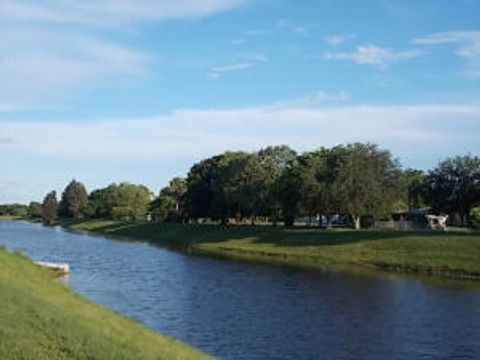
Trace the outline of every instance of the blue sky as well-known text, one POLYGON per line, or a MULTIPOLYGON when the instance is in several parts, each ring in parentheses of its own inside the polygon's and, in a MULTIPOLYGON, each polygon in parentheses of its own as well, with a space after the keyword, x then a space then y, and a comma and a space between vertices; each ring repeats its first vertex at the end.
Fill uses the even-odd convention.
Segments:
POLYGON ((131 0, 66 1, 0 0, 0 203, 39 200, 51 189, 59 191, 73 178, 85 183, 90 190, 114 182, 127 181, 146 184, 155 194, 174 176, 184 176, 195 161, 228 149, 253 151, 267 145, 287 144, 300 151, 354 141, 371 141, 391 150, 405 167, 429 169, 446 157, 469 152, 478 155, 480 150, 480 0, 367 0, 363 1, 271 0, 179 0, 175 1, 131 0))

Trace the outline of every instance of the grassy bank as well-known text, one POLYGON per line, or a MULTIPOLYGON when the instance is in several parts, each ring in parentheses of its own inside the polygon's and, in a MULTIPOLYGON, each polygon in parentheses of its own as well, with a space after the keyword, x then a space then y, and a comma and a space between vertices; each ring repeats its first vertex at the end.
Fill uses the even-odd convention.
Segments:
POLYGON ((359 267, 451 277, 480 279, 480 232, 458 230, 445 233, 426 231, 366 231, 338 230, 330 231, 314 229, 288 229, 265 227, 233 227, 226 229, 214 226, 191 226, 175 224, 131 224, 102 220, 65 223, 62 225, 76 229, 149 240, 165 246, 194 253, 230 259, 259 262, 292 267, 314 269, 359 267))
POLYGON ((187 346, 148 330, 133 321, 128 320, 84 299, 53 278, 49 272, 34 265, 29 260, 18 254, 11 254, 0 248, 0 359, 34 359, 38 360, 75 359, 185 359, 207 358, 187 346))
POLYGON ((9 215, 0 215, 0 221, 7 221, 16 220, 20 220, 23 218, 19 216, 9 215))

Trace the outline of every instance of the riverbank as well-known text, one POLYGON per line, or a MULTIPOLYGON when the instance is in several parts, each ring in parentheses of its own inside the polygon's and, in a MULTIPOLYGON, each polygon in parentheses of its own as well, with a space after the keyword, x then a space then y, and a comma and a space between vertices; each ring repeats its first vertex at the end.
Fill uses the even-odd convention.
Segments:
POLYGON ((177 359, 199 359, 208 357, 185 345, 149 330, 135 322, 122 317, 81 297, 57 281, 48 270, 36 266, 28 259, 21 255, 9 253, 0 247, 0 359, 7 359, 177 359))
POLYGON ((83 230, 117 236, 148 240, 170 248, 194 254, 205 255, 228 259, 263 263, 307 269, 323 270, 327 269, 362 268, 459 278, 480 280, 480 232, 461 229, 449 232, 413 231, 389 231, 369 230, 355 231, 347 229, 329 231, 317 229, 289 229, 265 227, 231 227, 226 229, 218 226, 200 225, 162 224, 153 223, 143 224, 131 224, 106 220, 86 220, 84 221, 62 221, 60 225, 77 230, 83 230))
POLYGON ((6 221, 19 220, 23 219, 23 218, 19 216, 9 215, 0 215, 0 221, 6 221))

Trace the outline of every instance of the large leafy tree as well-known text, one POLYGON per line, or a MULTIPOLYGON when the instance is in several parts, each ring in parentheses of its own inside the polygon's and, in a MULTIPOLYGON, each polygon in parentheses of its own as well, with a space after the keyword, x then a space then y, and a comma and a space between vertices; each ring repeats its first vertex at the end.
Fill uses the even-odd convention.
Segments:
POLYGON ((186 181, 187 189, 185 195, 185 205, 188 216, 195 219, 208 217, 210 216, 213 203, 213 193, 212 188, 215 181, 217 165, 221 159, 222 155, 219 155, 214 157, 203 160, 193 165, 188 174, 186 181))
POLYGON ((235 176, 238 185, 236 189, 234 189, 238 198, 238 210, 250 217, 252 224, 254 224, 257 215, 268 215, 270 206, 270 188, 272 184, 272 174, 268 172, 267 168, 260 163, 259 159, 255 154, 251 154, 240 160, 238 172, 235 176))
POLYGON ((76 180, 72 180, 67 186, 62 194, 61 200, 59 206, 59 212, 60 216, 73 218, 78 219, 85 217, 87 211, 88 201, 88 194, 86 189, 84 185, 76 180))
POLYGON ((443 161, 435 168, 428 173, 424 182, 424 190, 427 201, 435 210, 451 214, 460 224, 464 225, 468 223, 468 219, 471 209, 476 205, 480 203, 480 158, 474 156, 466 155, 447 159, 443 161))
POLYGON ((300 188, 301 184, 300 171, 300 167, 293 162, 282 174, 276 181, 276 185, 278 188, 281 211, 285 227, 290 227, 294 225, 296 214, 297 216, 301 195, 300 188))
POLYGON ((299 165, 300 187, 301 196, 300 200, 302 209, 310 216, 318 214, 326 216, 328 222, 327 226, 330 226, 332 215, 338 214, 343 210, 342 205, 342 199, 339 193, 336 181, 339 168, 348 153, 348 149, 342 146, 337 146, 331 149, 323 148, 316 151, 303 154, 298 160, 299 165))
POLYGON ((258 170, 258 166, 251 157, 253 155, 243 152, 227 152, 202 161, 194 165, 191 169, 187 177, 187 190, 185 194, 185 203, 187 211, 190 217, 195 218, 207 217, 220 220, 225 224, 230 217, 242 218, 248 212, 253 210, 251 204, 255 199, 251 198, 252 191, 251 187, 256 185, 256 181, 252 178, 255 172, 254 168, 258 170))
POLYGON ((292 149, 286 145, 281 145, 279 146, 270 146, 260 150, 257 155, 260 164, 263 170, 263 182, 268 189, 264 203, 264 211, 271 216, 275 226, 281 209, 281 183, 280 178, 289 167, 296 161, 297 153, 292 149))
POLYGON ((393 160, 389 151, 381 150, 374 144, 370 144, 354 143, 346 146, 346 151, 340 163, 337 171, 335 184, 341 200, 343 211, 351 216, 356 229, 359 229, 361 225, 360 220, 363 215, 378 216, 387 215, 393 210, 393 206, 397 191, 398 180, 400 173, 400 167, 397 161, 393 160))
POLYGON ((30 202, 29 206, 28 207, 28 214, 29 218, 42 218, 42 204, 38 202, 30 202))
POLYGON ((105 188, 96 190, 91 193, 89 199, 89 208, 88 212, 97 217, 131 219, 140 219, 144 217, 149 209, 150 201, 150 192, 148 188, 142 185, 138 185, 127 183, 121 183, 119 184, 112 184, 105 188))
POLYGON ((58 203, 55 190, 46 195, 42 203, 42 217, 45 223, 50 225, 55 221, 57 217, 58 207, 58 203))
POLYGON ((176 177, 170 181, 169 185, 161 189, 159 195, 152 203, 150 208, 156 219, 162 221, 167 219, 176 220, 183 218, 184 214, 184 205, 183 207, 184 198, 187 188, 186 182, 184 178, 176 177))
POLYGON ((242 218, 246 211, 248 211, 245 207, 246 202, 251 201, 246 186, 246 178, 242 179, 242 174, 251 155, 245 152, 240 151, 238 152, 226 152, 218 157, 212 172, 211 185, 212 200, 210 212, 210 217, 221 220, 222 223, 227 223, 229 218, 233 217, 242 218))

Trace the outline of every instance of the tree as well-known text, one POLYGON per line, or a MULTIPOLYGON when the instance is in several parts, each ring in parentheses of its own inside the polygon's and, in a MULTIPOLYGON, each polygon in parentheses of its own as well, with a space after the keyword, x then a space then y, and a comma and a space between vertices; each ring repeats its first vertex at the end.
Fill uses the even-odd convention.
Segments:
POLYGON ((151 203, 150 209, 153 213, 156 219, 162 221, 167 219, 176 220, 183 218, 185 211, 183 204, 185 194, 187 190, 187 185, 184 178, 176 177, 170 181, 168 186, 161 189, 158 197, 151 203))
POLYGON ((56 197, 56 193, 57 192, 53 191, 46 195, 42 203, 42 217, 45 223, 49 225, 53 224, 53 223, 57 217, 58 206, 58 202, 56 197))
POLYGON ((360 221, 362 216, 366 215, 375 216, 379 216, 389 214, 392 210, 393 201, 397 192, 398 177, 400 173, 400 168, 398 162, 392 159, 390 152, 385 150, 379 150, 376 145, 368 143, 367 144, 355 143, 346 146, 346 152, 338 167, 335 185, 340 195, 342 206, 345 213, 350 214, 354 224, 355 229, 360 229, 361 225, 360 221))
POLYGON ((196 218, 208 217, 214 219, 220 220, 223 224, 227 223, 229 218, 233 216, 241 218, 246 210, 242 207, 250 200, 242 199, 242 193, 246 195, 247 190, 246 185, 246 177, 242 178, 242 174, 249 160, 250 154, 243 152, 227 152, 202 161, 194 165, 189 172, 186 182, 187 184, 187 190, 185 194, 185 204, 189 217, 196 218))
POLYGON ((188 216, 195 219, 208 217, 212 206, 213 198, 212 188, 213 175, 219 156, 215 156, 201 161, 193 165, 188 173, 186 181, 187 189, 185 195, 185 205, 188 216))
POLYGON ((28 214, 29 218, 42 218, 42 204, 38 202, 30 202, 29 206, 28 207, 28 214))
POLYGON ((142 185, 136 185, 128 183, 122 183, 118 185, 113 184, 108 187, 106 193, 106 199, 108 206, 108 210, 111 216, 115 218, 127 218, 139 219, 144 217, 147 213, 150 202, 150 192, 148 188, 142 185))
POLYGON ((62 194, 62 197, 59 206, 59 214, 64 217, 70 217, 76 219, 80 219, 85 217, 85 213, 87 209, 88 203, 88 194, 85 187, 82 183, 72 180, 67 186, 62 194))
POLYGON ((23 217, 27 216, 28 212, 28 208, 26 205, 20 204, 3 204, 5 205, 0 205, 0 215, 5 215, 17 217, 23 217))
POLYGON ((119 184, 112 184, 105 188, 95 190, 90 194, 88 204, 85 211, 92 216, 102 218, 138 219, 144 218, 149 208, 150 202, 150 192, 148 188, 142 185, 137 185, 126 183, 119 184))
POLYGON ((480 203, 480 158, 474 156, 466 155, 447 159, 443 161, 435 168, 428 173, 424 182, 424 191, 427 202, 437 211, 451 214, 454 221, 462 225, 466 225, 469 221, 470 212, 473 207, 480 203))
POLYGON ((269 193, 272 182, 272 174, 268 172, 266 167, 262 166, 258 158, 254 153, 240 159, 238 173, 234 175, 234 182, 239 186, 236 188, 238 199, 238 210, 244 214, 250 217, 252 225, 254 225, 256 216, 269 214, 269 193))
POLYGON ((424 187, 425 175, 423 171, 411 169, 408 169, 403 172, 399 186, 401 192, 400 196, 405 205, 404 207, 410 209, 408 210, 417 209, 426 206, 424 195, 424 187))
POLYGON ((241 179, 243 171, 250 156, 248 153, 239 151, 240 152, 226 152, 217 157, 213 168, 210 187, 212 196, 212 201, 210 211, 210 217, 214 219, 219 219, 224 224, 228 223, 229 219, 234 216, 241 219, 248 211, 245 207, 245 202, 251 201, 251 199, 242 199, 242 195, 247 197, 245 186, 245 179, 241 179))
POLYGON ((293 162, 276 181, 276 185, 278 188, 283 220, 286 227, 292 227, 295 221, 295 217, 298 211, 298 207, 301 196, 300 191, 301 180, 300 175, 300 168, 293 162))
POLYGON ((260 150, 257 155, 259 163, 263 167, 265 186, 268 186, 268 192, 265 203, 265 210, 271 214, 274 226, 276 226, 279 213, 281 209, 281 188, 279 179, 290 166, 296 161, 297 153, 292 149, 286 145, 281 145, 279 146, 270 146, 260 150))

